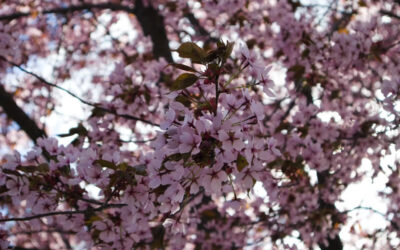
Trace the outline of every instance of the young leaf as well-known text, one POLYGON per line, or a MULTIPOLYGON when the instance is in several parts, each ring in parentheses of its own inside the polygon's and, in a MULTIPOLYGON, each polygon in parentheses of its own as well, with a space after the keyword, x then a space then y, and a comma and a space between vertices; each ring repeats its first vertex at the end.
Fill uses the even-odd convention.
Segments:
POLYGON ((135 174, 141 175, 143 176, 147 176, 146 165, 142 165, 144 164, 140 165, 134 166, 132 168, 135 174))
POLYGON ((303 65, 297 64, 293 66, 288 69, 289 70, 287 71, 292 73, 293 79, 298 80, 302 77, 305 72, 305 67, 303 65))
POLYGON ((48 164, 44 163, 40 164, 37 166, 38 171, 42 173, 45 173, 49 171, 49 167, 48 164))
POLYGON ((108 168, 111 169, 116 169, 116 165, 112 162, 106 160, 100 159, 99 160, 95 160, 94 163, 98 164, 102 167, 108 168))
POLYGON ((179 102, 183 104, 184 106, 189 107, 190 107, 191 103, 192 103, 190 99, 187 97, 183 95, 178 95, 175 99, 176 102, 179 102))
POLYGON ((245 157, 240 154, 239 153, 236 161, 238 171, 241 172, 247 165, 248 167, 248 163, 245 157))
POLYGON ((176 50, 179 54, 180 57, 185 58, 189 58, 194 63, 202 63, 207 54, 204 50, 194 43, 190 42, 186 42, 182 44, 181 44, 179 48, 176 50))
POLYGON ((189 66, 183 64, 175 63, 171 63, 170 65, 181 70, 187 71, 195 73, 198 72, 195 69, 189 66))
POLYGON ((225 60, 228 59, 231 54, 233 50, 234 44, 234 42, 228 42, 226 46, 225 55, 224 53, 224 58, 225 60))
POLYGON ((183 73, 175 80, 170 88, 172 91, 181 90, 186 88, 194 84, 198 79, 198 78, 196 75, 188 73, 183 73))

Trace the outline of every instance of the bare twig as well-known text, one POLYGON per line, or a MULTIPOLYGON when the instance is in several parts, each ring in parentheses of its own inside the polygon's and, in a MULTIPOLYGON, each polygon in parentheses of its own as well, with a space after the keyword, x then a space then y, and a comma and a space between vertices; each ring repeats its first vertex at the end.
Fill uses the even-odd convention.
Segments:
POLYGON ((108 205, 103 205, 97 208, 84 210, 66 211, 60 211, 44 213, 30 216, 23 217, 9 218, 0 219, 0 222, 21 221, 26 221, 51 216, 62 215, 83 214, 100 211, 110 208, 119 208, 127 205, 125 204, 106 204, 108 205))
POLYGON ((386 15, 393 18, 400 20, 400 16, 392 12, 384 10, 380 10, 380 13, 384 15, 386 15))
POLYGON ((105 108, 93 103, 87 101, 81 98, 72 92, 62 87, 48 81, 42 77, 33 72, 30 71, 19 65, 15 63, 10 61, 4 57, 0 55, 0 59, 1 59, 9 63, 24 72, 34 77, 43 83, 47 85, 58 89, 68 94, 82 103, 93 107, 105 112, 113 114, 117 116, 132 120, 139 121, 154 126, 158 126, 159 128, 159 125, 150 121, 134 116, 126 114, 120 114, 113 110, 105 108))
POLYGON ((13 98, 11 94, 7 92, 0 83, 0 105, 9 118, 15 121, 26 134, 35 142, 42 137, 46 137, 45 131, 38 127, 34 120, 31 119, 16 103, 13 98))

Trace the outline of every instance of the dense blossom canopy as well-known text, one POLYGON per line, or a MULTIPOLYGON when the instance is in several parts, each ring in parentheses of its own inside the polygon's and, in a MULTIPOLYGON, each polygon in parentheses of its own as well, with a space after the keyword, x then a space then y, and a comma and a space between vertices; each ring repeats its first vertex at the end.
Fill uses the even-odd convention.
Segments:
POLYGON ((357 248, 399 249, 400 245, 400 100, 400 0, 360 0, 299 1, 293 0, 188 0, 66 0, 5 0, 0 3, 0 151, 0 248, 43 249, 238 249, 246 248, 287 249, 342 249, 344 245, 357 248), (373 185, 378 178, 384 187, 377 194, 385 205, 385 210, 362 206, 343 209, 341 196, 348 186, 366 179, 373 185), (54 125, 54 112, 65 118, 61 110, 74 102, 79 104, 71 128, 60 133, 54 125), (360 210, 367 210, 369 215, 378 214, 385 222, 377 228, 361 228, 360 222, 351 217, 360 210), (344 241, 342 235, 350 235, 350 240, 344 241))

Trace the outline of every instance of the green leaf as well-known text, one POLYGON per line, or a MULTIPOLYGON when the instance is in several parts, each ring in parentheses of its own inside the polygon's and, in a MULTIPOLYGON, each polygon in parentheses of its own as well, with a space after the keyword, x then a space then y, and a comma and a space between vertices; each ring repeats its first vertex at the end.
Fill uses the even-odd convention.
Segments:
POLYGON ((224 61, 226 61, 229 57, 231 54, 233 50, 234 44, 234 42, 226 42, 228 43, 224 46, 223 50, 223 54, 222 56, 224 61))
POLYGON ((37 167, 38 171, 42 173, 47 173, 49 171, 49 167, 47 163, 41 163, 43 164, 39 164, 37 167))
POLYGON ((151 98, 150 91, 147 91, 143 93, 143 95, 145 99, 147 105, 149 105, 151 100, 151 98))
POLYGON ((278 127, 276 127, 275 132, 275 133, 279 132, 283 130, 288 130, 290 128, 290 124, 288 122, 284 121, 283 122, 282 121, 278 127))
POLYGON ((202 63, 207 54, 204 50, 194 43, 190 42, 186 42, 182 44, 181 44, 179 48, 176 50, 179 54, 180 57, 185 58, 189 58, 194 63, 202 63))
POLYGON ((245 157, 240 154, 239 153, 236 161, 238 171, 241 172, 245 167, 249 165, 249 164, 246 159, 245 157))
POLYGON ((0 194, 7 192, 8 190, 6 186, 7 185, 3 185, 1 186, 0 187, 0 194))
POLYGON ((293 66, 288 69, 288 72, 291 72, 293 74, 293 78, 296 80, 300 80, 303 75, 305 72, 305 67, 302 65, 297 64, 293 66))
POLYGON ((93 214, 93 215, 89 217, 89 218, 85 220, 85 224, 88 225, 89 225, 93 224, 93 222, 102 220, 103 219, 99 216, 95 214, 93 214))
POLYGON ((208 210, 204 210, 201 214, 202 221, 203 220, 208 221, 216 219, 221 217, 221 216, 217 209, 206 209, 208 210))
POLYGON ((248 40, 247 39, 246 44, 247 46, 250 50, 254 48, 254 47, 257 43, 257 40, 253 38, 248 40))
MULTIPOLYGON (((7 169, 3 168, 2 171, 3 173, 11 175, 22 176, 18 171, 14 170, 7 169)), ((1 165, 0 167, 2 167, 1 165)))
POLYGON ((129 168, 131 167, 127 164, 129 163, 123 162, 117 165, 117 169, 122 171, 124 172, 129 168))
POLYGON ((71 172, 71 170, 70 166, 66 165, 64 166, 63 166, 59 168, 60 172, 63 176, 69 176, 71 172))
POLYGON ((373 126, 374 125, 379 124, 379 120, 367 120, 362 123, 360 127, 361 127, 361 132, 364 134, 362 135, 367 135, 370 131, 373 126))
POLYGON ((34 166, 19 166, 18 165, 17 170, 19 170, 26 173, 32 173, 36 171, 38 169, 34 166))
POLYGON ((340 96, 340 90, 334 90, 331 92, 330 99, 331 100, 341 97, 340 96))
POLYGON ((197 71, 193 68, 189 66, 182 64, 175 63, 171 63, 170 65, 181 70, 192 72, 196 73, 197 71))
POLYGON ((41 178, 37 176, 33 175, 34 176, 29 177, 29 189, 34 190, 38 189, 42 184, 43 182, 42 178, 41 178))
POLYGON ((132 168, 135 174, 143 176, 147 176, 146 165, 142 165, 144 164, 140 165, 134 166, 132 168))
POLYGON ((115 170, 116 169, 116 165, 112 162, 105 160, 99 159, 101 160, 95 160, 94 163, 98 164, 102 167, 113 169, 115 170))
POLYGON ((188 73, 183 73, 175 80, 170 88, 172 91, 181 90, 186 88, 194 84, 198 79, 198 78, 196 75, 188 73))
POLYGON ((163 225, 159 225, 155 227, 153 227, 151 228, 151 232, 153 237, 153 241, 151 243, 150 248, 153 249, 164 249, 164 243, 165 229, 163 225))
POLYGON ((302 127, 298 127, 297 130, 301 133, 301 137, 303 138, 307 136, 308 134, 309 127, 310 126, 306 125, 302 127))
POLYGON ((71 142, 72 145, 76 147, 79 145, 80 145, 81 141, 80 143, 79 137, 77 138, 71 142))
POLYGON ((183 155, 179 153, 175 153, 175 154, 170 155, 164 160, 167 161, 178 161, 182 159, 183 157, 183 155))
POLYGON ((216 77, 214 76, 218 75, 219 70, 220 72, 220 66, 219 68, 218 64, 214 63, 211 63, 207 65, 207 70, 211 72, 212 73, 212 77, 216 77))
POLYGON ((192 103, 190 99, 187 97, 182 95, 178 95, 175 99, 175 101, 182 103, 184 106, 189 107, 190 107, 191 103, 192 103))

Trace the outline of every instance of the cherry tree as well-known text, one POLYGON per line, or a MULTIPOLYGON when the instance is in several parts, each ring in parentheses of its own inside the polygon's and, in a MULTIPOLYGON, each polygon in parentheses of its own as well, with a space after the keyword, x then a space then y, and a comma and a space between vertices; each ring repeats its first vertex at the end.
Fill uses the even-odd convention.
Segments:
POLYGON ((116 0, 18 1, 6 0, 0 4, 0 119, 1 126, 0 207, 0 249, 266 249, 343 249, 344 245, 361 248, 396 249, 400 248, 400 139, 399 135, 400 113, 400 4, 398 0, 322 1, 264 0, 185 1, 175 0, 116 0), (343 209, 341 196, 348 186, 367 179, 373 184, 378 178, 384 182, 384 188, 377 193, 385 205, 384 211, 362 205, 343 209), (70 105, 65 99, 76 101, 82 109, 68 130, 56 134, 50 118, 61 108, 70 105), (359 209, 380 216, 385 223, 376 229, 361 228, 353 216, 359 209), (351 235, 351 241, 343 241, 342 234, 351 235))

